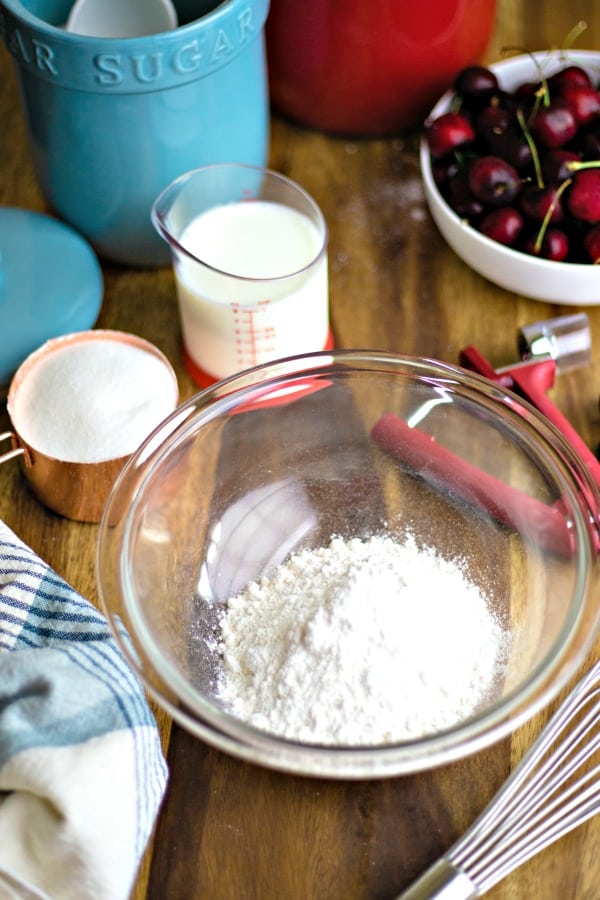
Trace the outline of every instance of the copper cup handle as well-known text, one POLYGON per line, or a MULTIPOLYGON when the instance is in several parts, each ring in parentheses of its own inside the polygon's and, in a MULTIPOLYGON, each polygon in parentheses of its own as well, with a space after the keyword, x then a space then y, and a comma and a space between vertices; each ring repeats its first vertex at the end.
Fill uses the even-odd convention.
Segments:
POLYGON ((0 454, 0 464, 6 462, 19 456, 24 456, 26 461, 28 460, 28 453, 26 449, 18 443, 18 439, 13 432, 8 431, 6 432, 0 433, 0 443, 10 439, 12 445, 12 449, 0 454))

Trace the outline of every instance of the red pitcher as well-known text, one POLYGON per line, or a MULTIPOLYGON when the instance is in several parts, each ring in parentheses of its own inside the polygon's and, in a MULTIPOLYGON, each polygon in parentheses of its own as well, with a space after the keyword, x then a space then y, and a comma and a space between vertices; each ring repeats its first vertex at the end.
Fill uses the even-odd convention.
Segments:
POLYGON ((480 61, 490 38, 494 22, 496 0, 338 0, 271 0, 266 33, 272 108, 299 122, 321 130, 342 135, 391 135, 418 126, 438 96, 451 85, 455 75, 463 66, 480 61))

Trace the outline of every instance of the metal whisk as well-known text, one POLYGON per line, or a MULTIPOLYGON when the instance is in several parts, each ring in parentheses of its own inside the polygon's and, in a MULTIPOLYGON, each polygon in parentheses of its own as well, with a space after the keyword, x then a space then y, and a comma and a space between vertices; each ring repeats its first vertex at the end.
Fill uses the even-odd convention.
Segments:
POLYGON ((396 899, 403 900, 473 900, 486 892, 523 863, 600 811, 600 763, 588 765, 600 747, 600 661, 580 681, 558 709, 517 767, 480 816, 454 846, 396 899))

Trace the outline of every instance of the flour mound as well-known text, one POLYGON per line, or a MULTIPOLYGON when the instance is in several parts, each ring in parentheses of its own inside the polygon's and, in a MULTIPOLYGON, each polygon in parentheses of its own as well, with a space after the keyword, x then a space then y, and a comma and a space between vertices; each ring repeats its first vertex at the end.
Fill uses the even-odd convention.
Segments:
POLYGON ((458 563, 442 559, 431 550, 418 548, 412 537, 400 544, 388 536, 375 536, 366 540, 334 538, 327 547, 300 551, 266 577, 230 600, 220 623, 222 667, 218 694, 237 717, 259 728, 290 739, 330 745, 374 745, 415 738, 453 726, 473 713, 488 693, 501 670, 506 655, 507 637, 479 589, 468 580, 458 563))

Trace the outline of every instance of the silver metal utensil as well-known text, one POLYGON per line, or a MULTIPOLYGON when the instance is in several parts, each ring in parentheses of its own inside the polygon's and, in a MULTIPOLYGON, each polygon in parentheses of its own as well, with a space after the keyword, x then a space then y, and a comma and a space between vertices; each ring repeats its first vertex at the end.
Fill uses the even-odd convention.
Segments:
POLYGON ((567 697, 508 779, 484 811, 453 847, 395 900, 474 900, 488 891, 516 868, 600 811, 600 759, 594 757, 600 747, 600 662, 597 662, 567 697))
POLYGON ((177 28, 177 12, 171 0, 102 0, 76 0, 71 9, 65 27, 67 31, 81 35, 112 38, 123 38, 150 35, 177 28))

